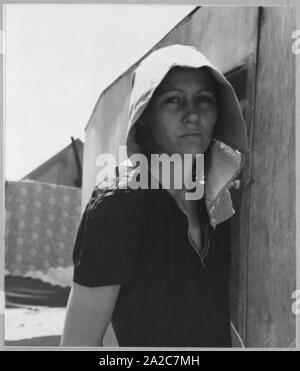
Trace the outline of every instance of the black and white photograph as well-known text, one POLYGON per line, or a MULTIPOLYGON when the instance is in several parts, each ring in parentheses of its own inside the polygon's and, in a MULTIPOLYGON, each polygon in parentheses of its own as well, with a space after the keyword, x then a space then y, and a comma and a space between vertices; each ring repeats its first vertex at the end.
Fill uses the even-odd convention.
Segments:
MULTIPOLYGON (((3 205, 1 266, 3 335, 3 349, 98 349, 175 350, 240 350, 261 349, 296 350, 300 308, 300 292, 297 288, 297 227, 296 211, 299 205, 298 179, 299 137, 296 125, 300 71, 300 10, 293 1, 234 3, 121 3, 105 2, 83 3, 69 2, 2 3, 2 39, 3 205)), ((98 365, 113 366, 119 361, 102 354, 98 365)), ((129 369, 136 362, 133 356, 120 362, 129 369)), ((162 363, 170 366, 174 359, 161 358, 162 363)), ((185 367, 190 359, 182 360, 185 367)))

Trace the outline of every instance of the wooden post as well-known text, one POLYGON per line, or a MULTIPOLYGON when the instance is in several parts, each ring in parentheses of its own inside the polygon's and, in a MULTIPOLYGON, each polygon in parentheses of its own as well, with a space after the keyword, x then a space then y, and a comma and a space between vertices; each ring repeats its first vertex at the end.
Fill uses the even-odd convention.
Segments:
POLYGON ((294 8, 263 8, 259 45, 256 95, 255 102, 255 120, 253 130, 252 175, 255 179, 250 192, 248 266, 247 313, 247 328, 246 345, 258 347, 291 347, 295 342, 295 318, 291 310, 291 295, 295 288, 296 266, 296 256, 295 235, 296 231, 295 216, 295 56, 292 52, 292 33, 295 28, 294 8))

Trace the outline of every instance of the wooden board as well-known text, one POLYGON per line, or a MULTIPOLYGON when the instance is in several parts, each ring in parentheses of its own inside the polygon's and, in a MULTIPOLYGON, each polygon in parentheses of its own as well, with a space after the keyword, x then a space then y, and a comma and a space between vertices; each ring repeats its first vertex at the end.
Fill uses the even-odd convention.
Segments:
POLYGON ((293 345, 295 340, 295 318, 291 310, 291 295, 295 288, 296 255, 295 236, 295 59, 291 48, 292 42, 291 35, 294 29, 294 8, 263 8, 259 47, 259 59, 257 77, 257 89, 255 103, 255 118, 253 133, 252 175, 256 182, 251 186, 249 231, 247 307, 247 346, 264 347, 288 347, 293 345))
MULTIPOLYGON (((230 192, 232 197, 234 209, 236 213, 231 220, 231 276, 230 280, 231 314, 232 321, 244 343, 246 343, 246 327, 247 305, 247 292, 248 250, 249 218, 250 190, 251 184, 251 149, 246 155, 244 169, 237 179, 241 180, 241 187, 238 189, 231 188, 230 192)), ((247 129, 248 149, 252 148, 255 91, 256 63, 257 58, 256 49, 248 58, 243 66, 225 75, 233 86, 238 97, 246 123, 247 129)))

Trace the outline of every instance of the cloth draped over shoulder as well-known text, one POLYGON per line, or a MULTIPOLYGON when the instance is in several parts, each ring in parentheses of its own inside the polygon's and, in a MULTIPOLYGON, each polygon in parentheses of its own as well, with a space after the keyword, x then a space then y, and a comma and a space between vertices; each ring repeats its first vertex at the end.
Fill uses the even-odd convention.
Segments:
POLYGON ((244 164, 244 156, 247 149, 247 136, 245 123, 237 97, 231 84, 219 70, 211 64, 203 54, 193 46, 176 44, 156 50, 142 61, 133 73, 127 132, 126 137, 127 159, 117 166, 119 174, 127 173, 130 178, 136 176, 136 170, 132 170, 131 156, 142 151, 135 139, 135 124, 147 106, 155 90, 162 81, 170 69, 176 66, 195 68, 207 67, 217 82, 220 90, 218 106, 219 107, 218 130, 212 140, 206 162, 204 178, 205 177, 204 198, 211 225, 215 228, 218 224, 230 218, 235 212, 233 208, 230 194, 228 189, 233 180, 238 176, 244 164))

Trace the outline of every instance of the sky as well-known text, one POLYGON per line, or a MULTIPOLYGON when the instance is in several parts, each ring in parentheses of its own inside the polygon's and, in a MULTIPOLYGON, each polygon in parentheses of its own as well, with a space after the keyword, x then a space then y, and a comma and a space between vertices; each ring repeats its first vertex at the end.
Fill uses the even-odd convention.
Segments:
POLYGON ((196 7, 192 6, 174 5, 118 5, 16 4, 5 5, 5 83, 4 106, 5 138, 5 180, 18 180, 57 153, 71 142, 70 136, 84 140, 84 131, 98 98, 102 91, 141 57, 159 41, 179 22, 196 7))

